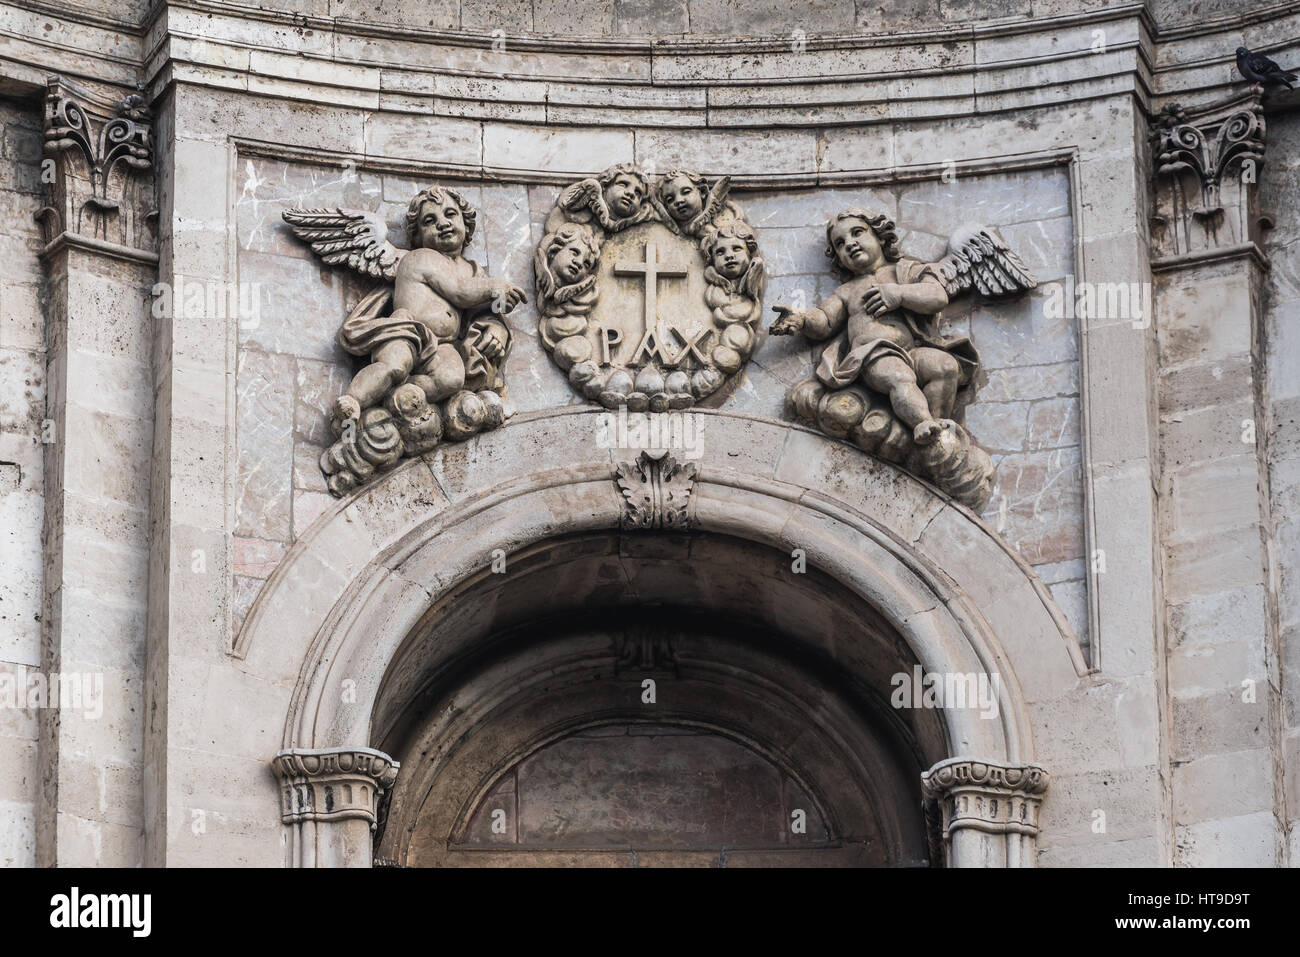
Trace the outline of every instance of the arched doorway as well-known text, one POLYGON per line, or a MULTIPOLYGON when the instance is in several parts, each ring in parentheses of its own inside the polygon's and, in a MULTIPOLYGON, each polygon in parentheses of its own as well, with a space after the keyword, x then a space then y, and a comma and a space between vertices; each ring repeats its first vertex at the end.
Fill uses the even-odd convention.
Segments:
POLYGON ((423 616, 390 664, 371 723, 376 746, 404 767, 382 822, 380 857, 403 865, 602 863, 760 863, 925 865, 929 854, 921 810, 920 773, 947 754, 941 711, 890 707, 891 678, 917 664, 895 630, 878 614, 817 568, 791 575, 788 555, 733 537, 698 531, 686 533, 591 533, 549 541, 507 560, 504 571, 471 579, 423 616))
POLYGON ((720 412, 693 412, 702 450, 671 529, 648 530, 617 478, 634 454, 599 444, 599 411, 571 408, 519 418, 500 430, 412 461, 343 503, 293 547, 253 609, 236 648, 269 672, 300 661, 277 761, 289 864, 450 863, 437 855, 463 852, 485 798, 549 746, 603 727, 686 727, 737 742, 804 789, 838 847, 872 848, 870 863, 1030 866, 1045 778, 1037 767, 1022 672, 1040 701, 1069 692, 1085 669, 1074 637, 1044 587, 1016 555, 972 514, 905 473, 798 427, 720 412), (615 670, 628 618, 682 622, 678 671, 667 678, 652 716, 639 703, 640 675, 615 670), (996 708, 888 706, 892 677, 910 668, 928 673, 996 676, 996 708), (372 799, 386 789, 387 815, 372 799))

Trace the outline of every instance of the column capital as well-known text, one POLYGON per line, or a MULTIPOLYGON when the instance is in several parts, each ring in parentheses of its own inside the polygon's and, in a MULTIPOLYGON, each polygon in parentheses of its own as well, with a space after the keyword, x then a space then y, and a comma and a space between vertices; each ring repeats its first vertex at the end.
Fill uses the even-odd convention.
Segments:
POLYGON ((360 818, 375 826, 379 797, 395 782, 400 764, 380 751, 364 747, 324 749, 289 749, 278 752, 272 760, 272 768, 281 784, 281 819, 286 825, 306 821, 334 821, 360 818))
POLYGON ((1260 231, 1272 224, 1257 208, 1256 186, 1263 165, 1266 142, 1266 125, 1260 92, 1253 90, 1191 108, 1171 103, 1152 119, 1151 137, 1154 179, 1152 225, 1153 252, 1157 271, 1185 262, 1220 256, 1226 251, 1250 252, 1262 261, 1260 231))
POLYGON ((153 250, 156 244, 155 229, 158 210, 154 195, 152 175, 154 152, 150 115, 144 97, 134 93, 117 102, 94 93, 63 77, 53 76, 47 79, 44 116, 45 156, 41 182, 45 183, 47 204, 38 214, 48 246, 67 233, 139 250, 153 250))
POLYGON ((1036 835, 1038 830, 1038 810, 1049 783, 1049 774, 1037 765, 1006 765, 975 759, 955 758, 940 762, 921 774, 923 793, 927 801, 937 804, 942 809, 942 835, 949 840, 955 831, 972 829, 988 833, 1036 835))

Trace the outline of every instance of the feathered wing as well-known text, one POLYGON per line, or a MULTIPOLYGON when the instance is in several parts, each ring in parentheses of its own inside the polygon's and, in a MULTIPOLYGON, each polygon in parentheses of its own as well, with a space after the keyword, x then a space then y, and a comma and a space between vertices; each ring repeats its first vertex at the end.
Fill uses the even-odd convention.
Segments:
POLYGON ((408 250, 398 248, 387 240, 387 227, 379 216, 366 212, 348 211, 337 209, 295 209, 283 212, 283 218, 299 238, 309 243, 316 254, 328 265, 344 265, 365 276, 392 281, 399 261, 408 250))
POLYGON ((562 192, 557 204, 567 210, 592 208, 594 203, 604 197, 599 181, 593 178, 586 178, 571 185, 562 192))
POLYGON ((978 225, 966 225, 955 231, 949 239, 947 255, 932 265, 950 299, 974 290, 987 298, 999 298, 1014 295, 1031 290, 1037 286, 1037 281, 1017 255, 1011 250, 994 229, 978 225))
POLYGON ((1251 69, 1258 74, 1265 76, 1277 76, 1279 79, 1293 81, 1297 79, 1296 75, 1284 69, 1268 56, 1251 51, 1247 55, 1247 61, 1251 69))
POLYGON ((763 259, 755 256, 746 272, 739 281, 739 291, 756 302, 761 303, 765 290, 766 282, 765 265, 763 259))
POLYGON ((730 189, 731 177, 723 175, 713 183, 705 200, 703 209, 700 215, 704 222, 712 223, 722 209, 728 197, 730 189))

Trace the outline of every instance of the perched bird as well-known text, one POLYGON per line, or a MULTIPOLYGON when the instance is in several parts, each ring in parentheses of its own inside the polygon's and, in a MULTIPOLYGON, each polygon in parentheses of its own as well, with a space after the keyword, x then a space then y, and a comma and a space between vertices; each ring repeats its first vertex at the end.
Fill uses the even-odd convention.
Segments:
POLYGON ((1281 84, 1292 89, 1292 81, 1297 81, 1297 75, 1283 70, 1275 61, 1262 54, 1255 53, 1244 47, 1238 47, 1236 51, 1236 61, 1238 70, 1244 78, 1258 85, 1281 84))

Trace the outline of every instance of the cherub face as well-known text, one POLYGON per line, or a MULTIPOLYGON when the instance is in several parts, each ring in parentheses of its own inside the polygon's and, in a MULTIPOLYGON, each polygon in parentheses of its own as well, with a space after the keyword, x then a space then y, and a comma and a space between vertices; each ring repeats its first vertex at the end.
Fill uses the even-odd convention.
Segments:
POLYGON ((565 285, 570 285, 579 281, 594 268, 596 259, 595 255, 587 243, 578 238, 570 240, 553 253, 550 262, 551 272, 565 285))
POLYGON ((838 262, 851 273, 860 274, 874 270, 883 260, 883 250, 874 232, 868 224, 861 219, 849 218, 836 223, 832 229, 830 239, 832 248, 838 262))
POLYGON ((729 279, 736 279, 743 275, 751 262, 747 244, 742 238, 724 237, 715 240, 712 251, 712 264, 717 273, 729 279))
POLYGON ((421 246, 450 254, 459 254, 464 247, 467 230, 464 218, 458 205, 451 197, 444 196, 437 200, 430 199, 421 204, 417 221, 418 234, 421 246))
POLYGON ((677 176, 661 184, 659 192, 662 203, 677 222, 688 222, 703 210, 703 198, 694 184, 685 176, 677 176))
POLYGON ((645 199, 645 187, 637 176, 625 172, 616 176, 605 189, 604 196, 605 203, 612 213, 618 217, 623 218, 633 215, 640 207, 645 199))

